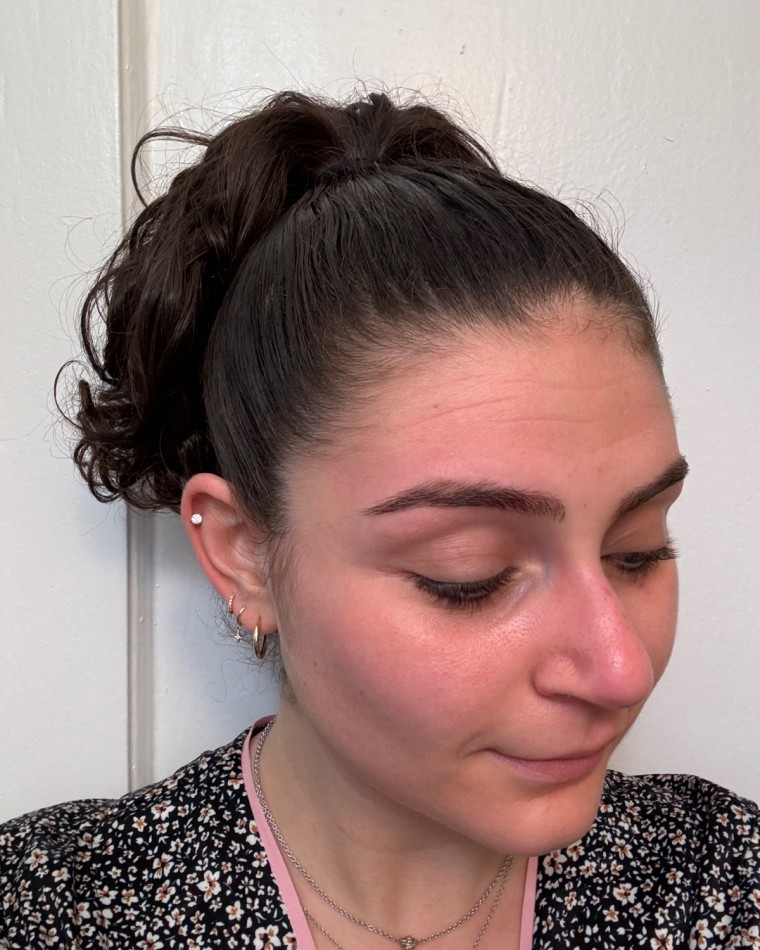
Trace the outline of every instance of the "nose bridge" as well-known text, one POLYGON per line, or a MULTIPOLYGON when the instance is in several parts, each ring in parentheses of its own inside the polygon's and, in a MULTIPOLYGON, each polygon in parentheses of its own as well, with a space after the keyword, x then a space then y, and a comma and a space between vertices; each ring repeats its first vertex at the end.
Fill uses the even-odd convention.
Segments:
POLYGON ((584 566, 568 572, 563 578, 557 591, 559 628, 552 653, 555 665, 546 667, 550 675, 544 678, 544 686, 552 682, 552 689, 607 708, 626 708, 635 706, 644 701, 654 686, 654 673, 651 658, 638 631, 627 616, 623 603, 597 561, 597 566, 584 566))

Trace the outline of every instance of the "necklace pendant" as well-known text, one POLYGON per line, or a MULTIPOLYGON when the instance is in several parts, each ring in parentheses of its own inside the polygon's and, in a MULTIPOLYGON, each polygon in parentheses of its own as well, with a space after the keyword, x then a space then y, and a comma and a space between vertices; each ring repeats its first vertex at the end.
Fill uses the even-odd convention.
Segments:
POLYGON ((413 937, 409 936, 405 936, 398 941, 402 950, 413 950, 417 946, 419 941, 413 937))

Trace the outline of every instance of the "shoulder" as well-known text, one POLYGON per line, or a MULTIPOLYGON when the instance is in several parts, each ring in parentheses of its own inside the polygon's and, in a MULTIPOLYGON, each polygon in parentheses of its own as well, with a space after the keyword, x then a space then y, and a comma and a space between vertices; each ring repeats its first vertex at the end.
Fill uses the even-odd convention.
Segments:
POLYGON ((727 849, 743 851, 748 845, 752 851, 760 847, 760 809, 757 804, 723 787, 693 775, 670 774, 652 775, 627 775, 614 771, 608 771, 597 821, 600 831, 623 825, 638 829, 640 834, 646 829, 672 841, 674 849, 689 845, 688 836, 692 837, 691 846, 703 844, 707 837, 727 849))
POLYGON ((132 839, 143 848, 152 838, 160 838, 192 823, 212 823, 220 801, 227 801, 230 790, 241 786, 240 758, 241 736, 232 743, 212 752, 206 752, 168 778, 114 800, 93 799, 64 803, 23 815, 0 826, 0 881, 10 868, 22 864, 43 864, 74 849, 78 860, 93 861, 99 853, 108 852, 117 837, 121 843, 132 839))
POLYGON ((539 904, 544 915, 565 917, 567 921, 619 940, 647 939, 656 947, 742 946, 740 940, 749 935, 760 940, 760 811, 757 805, 716 784, 691 775, 630 775, 609 771, 597 818, 584 839, 540 859, 539 904), (708 935, 712 943, 700 943, 701 935, 708 935))
MULTIPOLYGON (((689 878, 702 889, 738 888, 745 891, 760 887, 760 810, 756 804, 716 784, 692 775, 651 775, 629 776, 609 771, 596 824, 592 832, 600 846, 614 847, 618 840, 630 844, 631 857, 649 855, 649 864, 655 856, 660 865, 671 867, 674 877, 683 880, 689 878)), ((643 875, 643 862, 637 861, 643 875)))
POLYGON ((253 923, 281 920, 284 916, 247 801, 241 767, 241 753, 245 734, 228 745, 204 754, 165 780, 113 801, 91 800, 63 804, 22 816, 0 827, 0 947, 128 946, 136 934, 172 935, 175 941, 165 946, 186 946, 188 934, 227 933, 246 912, 253 923), (254 913, 239 900, 232 883, 239 885, 255 906, 254 913))

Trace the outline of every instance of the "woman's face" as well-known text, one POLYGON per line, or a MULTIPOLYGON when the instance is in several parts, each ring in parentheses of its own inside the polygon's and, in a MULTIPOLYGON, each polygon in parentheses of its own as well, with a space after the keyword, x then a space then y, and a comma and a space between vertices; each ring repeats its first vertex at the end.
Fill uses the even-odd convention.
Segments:
POLYGON ((543 853, 585 834, 596 812, 608 757, 635 719, 667 664, 676 622, 677 578, 666 526, 666 511, 679 493, 684 472, 667 395, 653 364, 606 331, 572 329, 566 323, 537 341, 483 331, 385 384, 323 455, 296 464, 289 483, 292 536, 287 580, 276 603, 283 655, 298 716, 351 781, 396 809, 439 823, 502 852, 543 853))

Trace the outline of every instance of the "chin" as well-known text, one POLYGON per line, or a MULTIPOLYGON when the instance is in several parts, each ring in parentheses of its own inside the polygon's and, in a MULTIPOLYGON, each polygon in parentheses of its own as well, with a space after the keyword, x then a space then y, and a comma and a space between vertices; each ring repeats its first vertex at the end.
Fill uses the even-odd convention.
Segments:
POLYGON ((596 807, 588 809, 585 813, 577 812, 570 816, 557 815, 550 824, 542 828, 535 828, 529 838, 526 834, 519 853, 526 855, 535 855, 546 854, 556 850, 562 849, 584 837, 591 827, 596 816, 599 802, 597 800, 596 807))
POLYGON ((588 832, 596 817, 599 809, 606 770, 602 769, 599 775, 590 776, 584 781, 553 789, 535 802, 535 808, 526 809, 525 821, 520 830, 521 847, 520 854, 545 854, 565 847, 579 840, 588 832))
POLYGON ((502 806, 498 811, 500 821, 495 821, 489 832, 483 829, 488 839, 482 842, 495 850, 521 856, 542 855, 574 843, 588 832, 596 817, 600 804, 606 768, 601 768, 582 780, 558 785, 535 786, 521 792, 506 809, 502 806))

